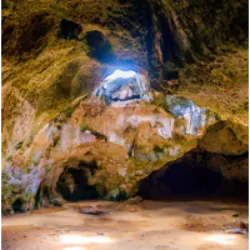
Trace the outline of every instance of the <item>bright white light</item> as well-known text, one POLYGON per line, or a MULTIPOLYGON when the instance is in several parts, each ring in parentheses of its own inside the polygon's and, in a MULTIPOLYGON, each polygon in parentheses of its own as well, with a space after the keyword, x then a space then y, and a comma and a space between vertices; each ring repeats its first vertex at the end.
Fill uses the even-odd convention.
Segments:
POLYGON ((77 246, 73 246, 75 247, 68 247, 62 249, 64 250, 86 250, 86 248, 77 246))
POLYGON ((235 239, 236 241, 236 236, 232 235, 210 235, 212 236, 208 236, 204 239, 206 240, 221 244, 225 245, 234 244, 235 239))
POLYGON ((137 73, 136 72, 132 70, 126 71, 119 70, 115 70, 114 73, 105 78, 105 80, 109 80, 107 81, 113 80, 119 78, 130 78, 136 76, 137 73))
POLYGON ((96 244, 100 243, 99 244, 109 243, 113 241, 109 237, 101 236, 90 236, 72 235, 63 235, 61 236, 60 237, 60 241, 62 244, 73 245, 90 244, 94 243, 96 244))

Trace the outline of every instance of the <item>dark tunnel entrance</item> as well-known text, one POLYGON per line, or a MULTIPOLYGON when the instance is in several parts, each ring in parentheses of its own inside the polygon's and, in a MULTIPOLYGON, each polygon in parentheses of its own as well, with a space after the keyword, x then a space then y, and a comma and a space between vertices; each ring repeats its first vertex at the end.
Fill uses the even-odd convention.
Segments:
POLYGON ((166 165, 159 170, 154 172, 143 180, 141 182, 139 186, 139 195, 145 199, 162 200, 210 200, 222 199, 229 200, 237 200, 248 201, 248 181, 237 178, 228 178, 224 177, 218 165, 220 161, 218 159, 224 159, 231 160, 232 164, 226 167, 232 168, 233 167, 237 168, 239 164, 236 166, 232 166, 238 162, 247 164, 248 154, 241 156, 226 156, 218 154, 206 152, 190 152, 181 159, 166 165))
POLYGON ((61 175, 57 183, 57 192, 62 195, 62 196, 65 200, 73 202, 78 201, 91 199, 95 199, 99 198, 98 192, 94 186, 88 184, 88 178, 86 173, 86 169, 84 168, 80 165, 80 167, 76 168, 72 168, 68 167, 64 169, 64 171, 61 175))
POLYGON ((15 213, 19 213, 24 212, 22 208, 23 203, 21 199, 17 199, 12 205, 12 209, 13 209, 15 213))

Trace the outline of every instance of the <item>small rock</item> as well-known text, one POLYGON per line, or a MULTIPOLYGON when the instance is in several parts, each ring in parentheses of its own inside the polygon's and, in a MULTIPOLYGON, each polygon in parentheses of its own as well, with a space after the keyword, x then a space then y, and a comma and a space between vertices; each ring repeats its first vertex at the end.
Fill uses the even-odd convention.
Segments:
POLYGON ((63 205, 64 204, 60 201, 56 199, 52 200, 51 203, 55 206, 62 207, 63 205))
POLYGON ((81 211, 78 212, 85 214, 96 215, 100 215, 107 214, 108 212, 101 210, 97 210, 91 207, 87 208, 83 208, 79 210, 81 211))
POLYGON ((238 220, 235 225, 237 227, 243 229, 247 229, 248 227, 248 225, 244 222, 240 220, 238 220))
POLYGON ((235 217, 239 217, 239 213, 236 213, 231 216, 235 217))
POLYGON ((126 204, 135 205, 139 204, 143 201, 142 197, 138 196, 134 196, 136 197, 133 197, 129 199, 125 202, 126 204))

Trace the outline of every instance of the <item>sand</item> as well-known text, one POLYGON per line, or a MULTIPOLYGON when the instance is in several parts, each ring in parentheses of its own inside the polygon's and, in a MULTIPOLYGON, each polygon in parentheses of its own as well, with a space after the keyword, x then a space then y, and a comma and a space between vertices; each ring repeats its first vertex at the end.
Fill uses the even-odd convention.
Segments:
POLYGON ((194 250, 244 250, 248 249, 248 235, 227 233, 227 228, 233 228, 238 219, 248 223, 248 208, 247 204, 240 204, 213 202, 204 201, 166 202, 144 201, 139 204, 130 205, 125 203, 98 201, 85 201, 87 202, 69 203, 65 204, 63 208, 55 208, 43 209, 23 214, 16 214, 12 216, 2 217, 2 250, 77 250, 194 250), (105 212, 101 215, 82 214, 81 211, 85 210, 97 209, 105 212))

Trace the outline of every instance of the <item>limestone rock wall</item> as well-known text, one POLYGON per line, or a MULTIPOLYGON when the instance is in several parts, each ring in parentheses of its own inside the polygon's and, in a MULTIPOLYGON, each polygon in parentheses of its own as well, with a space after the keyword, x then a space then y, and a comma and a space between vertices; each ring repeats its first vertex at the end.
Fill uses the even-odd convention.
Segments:
POLYGON ((95 186, 101 196, 111 199, 116 199, 120 196, 128 197, 136 193, 139 181, 163 165, 180 157, 186 152, 196 147, 213 152, 230 155, 241 155, 247 151, 248 139, 248 127, 245 110, 248 104, 245 93, 244 100, 240 98, 246 91, 247 81, 247 74, 241 75, 234 72, 246 72, 246 51, 241 47, 246 38, 247 2, 234 0, 226 1, 179 1, 163 0, 131 1, 109 0, 93 1, 59 1, 52 0, 24 1, 4 0, 2 12, 3 16, 2 109, 2 138, 3 188, 2 197, 4 209, 12 212, 12 205, 17 199, 21 202, 23 210, 32 209, 34 205, 43 206, 47 203, 55 203, 59 196, 56 189, 56 183, 66 167, 77 167, 82 163, 96 166, 94 172, 87 169, 89 183, 95 186), (103 81, 116 69, 123 70, 135 70, 138 74, 136 79, 113 81, 113 88, 107 89, 103 81), (219 71, 213 70, 222 59, 223 63, 219 71), (173 87, 169 87, 168 79, 177 81, 173 87), (195 63, 198 69, 193 71, 189 63, 195 63), (178 84, 177 79, 181 72, 183 76, 178 84), (233 48, 240 53, 230 54, 233 48), (217 58, 214 64, 208 61, 217 58), (197 87, 200 91, 197 96, 197 87), (221 54, 225 52, 227 57, 221 54))
MULTIPOLYGON (((139 181, 168 162, 177 159, 187 152, 199 146, 210 150, 209 140, 213 141, 213 136, 218 137, 215 133, 209 134, 218 126, 219 118, 216 114, 204 108, 198 106, 191 100, 176 96, 167 95, 165 105, 161 106, 154 105, 153 100, 149 101, 134 99, 129 103, 125 100, 116 100, 120 105, 108 104, 95 92, 81 102, 69 119, 59 115, 52 123, 46 124, 35 136, 30 145, 22 147, 14 152, 10 159, 6 160, 6 166, 3 172, 3 202, 5 211, 11 210, 11 205, 17 199, 22 201, 23 209, 31 209, 35 203, 35 196, 45 188, 49 190, 48 202, 53 204, 61 197, 56 188, 57 182, 66 167, 78 168, 80 164, 89 164, 95 167, 94 172, 90 169, 86 169, 89 184, 95 187, 100 196, 109 199, 119 199, 120 196, 129 197, 136 194, 139 181)), ((240 142, 229 153, 225 147, 221 146, 222 153, 239 154, 246 152, 246 145, 240 142)), ((41 200, 46 200, 45 194, 40 196, 40 201, 36 201, 37 206, 45 206, 41 200)), ((124 88, 122 84, 116 91, 124 88)), ((128 80, 124 86, 131 84, 128 80)), ((148 92, 152 97, 156 94, 148 92)), ((210 151, 217 150, 214 146, 210 151)), ((225 140, 231 138, 226 135, 225 140)))

